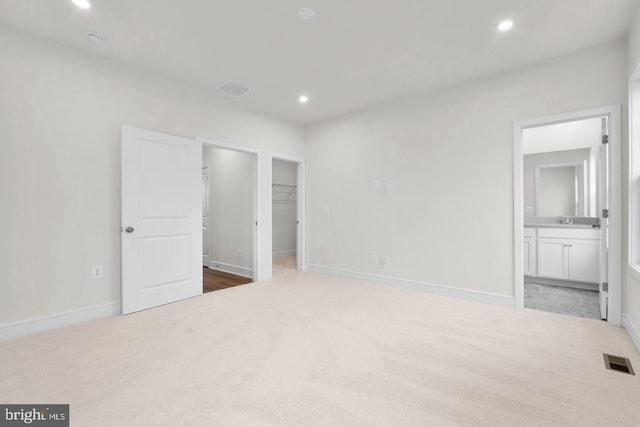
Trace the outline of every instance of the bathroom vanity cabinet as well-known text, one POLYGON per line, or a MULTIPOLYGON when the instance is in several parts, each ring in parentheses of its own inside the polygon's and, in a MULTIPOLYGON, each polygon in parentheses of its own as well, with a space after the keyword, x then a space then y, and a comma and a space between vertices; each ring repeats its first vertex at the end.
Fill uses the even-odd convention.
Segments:
POLYGON ((576 228, 525 228, 524 247, 524 255, 525 275, 587 283, 598 283, 600 278, 599 269, 600 231, 596 229, 576 228), (531 252, 536 251, 535 261, 531 252), (535 274, 529 274, 527 270, 531 273, 535 270, 535 274), (535 237, 530 236, 535 233, 535 237))

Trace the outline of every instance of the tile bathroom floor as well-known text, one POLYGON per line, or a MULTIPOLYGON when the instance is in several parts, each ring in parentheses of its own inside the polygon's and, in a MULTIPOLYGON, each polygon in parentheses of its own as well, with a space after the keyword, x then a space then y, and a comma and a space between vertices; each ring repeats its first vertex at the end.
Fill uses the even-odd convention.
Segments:
POLYGON ((524 287, 524 307, 544 311, 586 318, 601 320, 599 306, 599 295, 598 291, 594 291, 549 285, 525 282, 524 287))

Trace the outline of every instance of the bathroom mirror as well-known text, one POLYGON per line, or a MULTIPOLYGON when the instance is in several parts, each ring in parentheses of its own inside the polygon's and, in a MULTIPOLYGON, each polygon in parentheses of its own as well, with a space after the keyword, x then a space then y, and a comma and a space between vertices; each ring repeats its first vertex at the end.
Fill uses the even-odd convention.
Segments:
POLYGON ((523 179, 524 201, 524 217, 556 219, 562 217, 597 217, 597 162, 595 156, 597 148, 592 148, 530 154, 523 156, 524 175, 523 179))
POLYGON ((586 208, 587 204, 586 177, 586 164, 579 163, 571 164, 557 164, 537 165, 535 171, 535 215, 539 217, 568 217, 587 216, 586 208))

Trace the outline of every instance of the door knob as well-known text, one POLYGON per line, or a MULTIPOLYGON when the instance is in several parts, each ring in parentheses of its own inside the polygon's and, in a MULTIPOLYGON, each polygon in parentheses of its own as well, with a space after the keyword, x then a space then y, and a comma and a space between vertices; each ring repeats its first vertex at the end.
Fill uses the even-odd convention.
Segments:
POLYGON ((125 228, 125 232, 130 233, 132 233, 134 230, 134 228, 130 226, 129 226, 125 228))

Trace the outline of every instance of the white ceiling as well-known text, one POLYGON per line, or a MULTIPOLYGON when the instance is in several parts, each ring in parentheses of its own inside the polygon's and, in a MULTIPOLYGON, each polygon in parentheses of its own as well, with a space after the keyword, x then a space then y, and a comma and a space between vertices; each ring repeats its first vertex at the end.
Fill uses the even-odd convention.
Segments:
POLYGON ((405 96, 561 55, 623 37, 628 30, 637 0, 293 0, 92 0, 93 8, 81 11, 68 0, 0 0, 0 22, 22 29, 213 92, 225 81, 232 80, 251 88, 251 92, 237 99, 239 103, 298 123, 312 123, 405 96), (511 32, 503 34, 496 32, 495 25, 504 17, 512 17, 516 24, 511 32), (106 36, 106 42, 97 46, 89 43, 83 34, 91 30, 106 36), (308 21, 299 19, 298 10, 303 7, 314 8, 316 17, 308 21), (308 105, 299 105, 296 98, 306 92, 310 98, 308 105))

